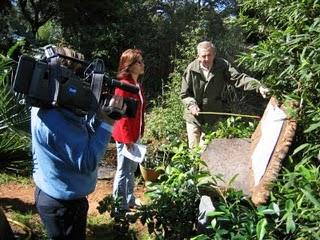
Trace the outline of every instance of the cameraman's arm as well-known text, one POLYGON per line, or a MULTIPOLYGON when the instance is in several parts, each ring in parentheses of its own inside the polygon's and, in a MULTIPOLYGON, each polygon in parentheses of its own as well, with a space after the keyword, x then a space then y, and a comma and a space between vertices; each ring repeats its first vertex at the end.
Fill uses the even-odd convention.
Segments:
MULTIPOLYGON (((88 128, 88 138, 84 138, 80 136, 74 136, 73 145, 71 149, 78 149, 76 148, 82 149, 74 152, 79 152, 79 155, 71 157, 76 160, 75 165, 73 166, 77 167, 80 172, 90 172, 95 170, 98 164, 101 160, 107 148, 111 136, 113 125, 115 120, 108 116, 108 114, 101 109, 98 113, 97 117, 99 121, 94 121, 92 126, 88 128)), ((124 106, 122 97, 115 96, 110 100, 108 105, 120 110, 125 109, 126 106, 124 106)))

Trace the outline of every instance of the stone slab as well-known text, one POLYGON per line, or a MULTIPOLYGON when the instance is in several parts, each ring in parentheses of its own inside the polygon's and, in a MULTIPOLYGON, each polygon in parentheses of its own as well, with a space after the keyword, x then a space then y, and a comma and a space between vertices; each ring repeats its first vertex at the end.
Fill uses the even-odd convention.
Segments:
POLYGON ((253 180, 251 169, 250 159, 251 153, 251 143, 250 139, 244 139, 235 138, 231 139, 215 139, 210 143, 202 154, 202 157, 208 166, 210 173, 216 175, 221 174, 225 182, 220 181, 218 182, 220 186, 225 187, 232 178, 236 175, 238 175, 233 183, 230 187, 243 190, 245 195, 250 195, 250 189, 252 188, 253 180))

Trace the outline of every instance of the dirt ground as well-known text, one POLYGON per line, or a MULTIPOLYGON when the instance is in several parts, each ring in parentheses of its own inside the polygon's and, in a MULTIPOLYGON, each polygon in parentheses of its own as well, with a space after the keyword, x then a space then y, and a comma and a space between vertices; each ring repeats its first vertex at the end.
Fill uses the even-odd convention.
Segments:
MULTIPOLYGON (((14 212, 18 212, 22 214, 32 214, 33 221, 40 224, 40 219, 34 204, 34 184, 24 184, 16 182, 10 182, 5 184, 0 184, 0 206, 9 219, 14 212)), ((102 199, 106 196, 112 193, 113 178, 115 173, 116 165, 116 151, 114 143, 110 143, 104 159, 100 165, 98 172, 98 179, 95 191, 88 196, 89 204, 89 208, 88 215, 94 217, 104 216, 98 212, 97 207, 102 199)), ((88 240, 123 239, 139 239, 139 235, 146 231, 146 227, 142 225, 140 221, 138 221, 132 225, 135 230, 134 236, 131 234, 125 237, 121 233, 121 237, 116 236, 114 231, 109 229, 104 222, 99 226, 93 228, 95 229, 88 229, 89 233, 88 240), (113 237, 108 236, 106 239, 106 235, 114 235, 113 237)), ((136 173, 137 179, 134 192, 135 196, 144 204, 144 193, 146 190, 144 182, 141 178, 139 168, 138 168, 136 173)), ((33 233, 42 231, 38 229, 32 229, 33 233)), ((105 216, 109 216, 107 212, 105 216)))
MULTIPOLYGON (((14 212, 18 212, 22 214, 28 214, 32 213, 32 217, 33 221, 40 223, 39 214, 38 216, 37 211, 34 205, 34 184, 23 184, 11 182, 6 184, 0 184, 0 205, 6 214, 7 218, 11 218, 11 214, 14 212)), ((95 191, 88 196, 89 204, 89 216, 101 216, 97 209, 99 202, 107 195, 112 193, 112 189, 113 179, 107 180, 98 180, 97 185, 95 191)), ((113 230, 105 229, 102 227, 95 229, 88 229, 88 240, 113 239, 119 239, 120 236, 116 236, 113 230), (105 238, 105 234, 114 236, 112 237, 105 238)), ((141 224, 139 220, 133 226, 135 230, 134 237, 121 235, 121 239, 135 239, 139 239, 139 235, 143 234, 143 232, 146 232, 146 227, 141 224)), ((135 196, 143 202, 144 196, 145 188, 143 184, 138 184, 135 188, 135 196)), ((23 235, 21 232, 21 228, 11 224, 13 231, 19 234, 23 235)), ((32 229, 33 235, 37 235, 40 229, 32 229)))
MULTIPOLYGON (((31 185, 19 184, 11 182, 12 183, 2 184, 0 186, 0 205, 5 209, 3 210, 9 211, 12 207, 18 210, 25 211, 32 210, 31 207, 34 203, 34 186, 32 183, 31 185)), ((94 215, 99 214, 97 210, 98 203, 107 195, 112 193, 112 180, 99 180, 96 187, 95 191, 88 196, 89 204, 89 214, 94 215)), ((140 184, 135 187, 135 196, 140 199, 142 199, 145 190, 144 186, 140 184)))

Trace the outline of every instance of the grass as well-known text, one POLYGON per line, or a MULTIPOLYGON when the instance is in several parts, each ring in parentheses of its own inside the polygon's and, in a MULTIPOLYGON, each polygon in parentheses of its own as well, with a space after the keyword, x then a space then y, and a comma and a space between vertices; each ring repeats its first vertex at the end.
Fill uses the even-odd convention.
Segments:
MULTIPOLYGON (((130 240, 134 239, 139 240, 151 240, 155 238, 148 234, 147 230, 136 224, 130 225, 128 229, 124 228, 122 229, 117 226, 111 219, 108 214, 102 215, 88 215, 87 234, 87 240, 115 240, 119 239, 124 240, 130 240)), ((32 240, 48 240, 44 228, 39 217, 37 213, 31 212, 23 213, 15 211, 11 211, 6 213, 7 218, 14 221, 10 221, 10 224, 14 232, 17 233, 18 231, 18 239, 25 239, 23 236, 27 234, 22 234, 22 227, 21 227, 13 222, 16 222, 20 224, 25 225, 28 229, 32 231, 32 240)))
POLYGON ((6 184, 12 182, 19 184, 28 185, 32 183, 32 179, 31 177, 27 177, 16 175, 9 174, 5 173, 0 173, 0 184, 6 184))

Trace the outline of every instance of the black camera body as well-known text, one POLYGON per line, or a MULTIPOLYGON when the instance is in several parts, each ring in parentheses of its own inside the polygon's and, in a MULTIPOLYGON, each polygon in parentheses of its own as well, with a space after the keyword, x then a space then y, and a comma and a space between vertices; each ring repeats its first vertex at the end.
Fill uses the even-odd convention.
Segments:
MULTIPOLYGON (((130 84, 125 84, 119 81, 110 78, 106 75, 103 61, 98 59, 95 60, 89 64, 83 61, 67 56, 61 55, 55 52, 53 47, 50 45, 45 48, 46 58, 39 60, 26 55, 22 55, 19 60, 14 79, 13 86, 14 91, 23 94, 28 104, 32 106, 43 108, 61 107, 66 108, 79 115, 84 115, 97 112, 102 104, 105 104, 112 97, 114 88, 117 87, 129 92, 138 93, 140 88, 130 84), (58 58, 63 58, 72 61, 80 63, 86 71, 82 71, 83 77, 79 74, 64 66, 57 61, 58 58)), ((131 117, 135 117, 137 106, 137 100, 130 98, 125 98, 124 101, 127 105, 127 109, 124 116, 131 117)))

